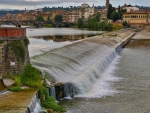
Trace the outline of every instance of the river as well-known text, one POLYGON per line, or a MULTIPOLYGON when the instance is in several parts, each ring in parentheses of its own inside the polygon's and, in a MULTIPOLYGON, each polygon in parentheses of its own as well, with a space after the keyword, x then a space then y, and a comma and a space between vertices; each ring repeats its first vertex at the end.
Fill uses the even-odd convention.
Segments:
MULTIPOLYGON (((150 93, 150 64, 150 58, 149 60, 150 52, 150 40, 131 40, 129 44, 123 49, 116 59, 115 68, 114 65, 110 65, 110 69, 114 68, 112 72, 111 71, 111 75, 113 75, 121 79, 111 84, 113 88, 117 90, 118 92, 113 95, 108 96, 104 96, 100 98, 96 97, 97 98, 87 98, 89 97, 83 98, 76 98, 72 100, 65 100, 60 102, 60 104, 66 108, 68 109, 67 113, 149 113, 150 111, 149 105, 150 103, 150 97, 149 99, 150 93)), ((109 68, 106 72, 107 73, 108 72, 109 73, 109 68)))
POLYGON ((81 38, 82 39, 88 38, 87 35, 94 35, 102 33, 98 31, 90 31, 74 29, 64 28, 42 28, 38 29, 32 28, 27 28, 27 37, 29 38, 30 42, 29 50, 31 58, 31 63, 35 66, 39 68, 42 72, 46 72, 53 76, 58 82, 72 82, 78 89, 77 95, 75 95, 75 98, 67 100, 65 99, 59 102, 59 104, 67 109, 67 113, 150 113, 150 106, 149 108, 150 100, 150 68, 150 58, 149 60, 150 52, 150 40, 131 40, 127 46, 119 53, 121 48, 115 50, 114 46, 119 39, 115 39, 104 40, 101 38, 93 38, 93 40, 87 40, 80 42, 81 38), (105 56, 108 55, 108 57, 105 56))
POLYGON ((108 47, 102 45, 99 49, 95 49, 99 46, 89 42, 78 44, 77 43, 76 48, 72 45, 65 47, 59 49, 45 54, 31 60, 35 62, 41 63, 38 68, 49 70, 53 70, 48 73, 59 75, 55 77, 58 81, 62 81, 66 82, 71 80, 79 86, 83 92, 81 92, 77 95, 76 95, 74 99, 68 100, 64 100, 58 103, 67 109, 67 113, 128 113, 149 113, 150 111, 149 105, 150 101, 149 97, 150 95, 150 74, 149 76, 150 70, 149 71, 150 63, 150 58, 149 60, 150 52, 150 40, 131 40, 129 44, 122 50, 120 54, 115 56, 110 64, 100 77, 95 80, 95 78, 89 78, 90 74, 93 76, 92 72, 97 74, 98 70, 96 69, 102 69, 97 67, 99 64, 96 56, 100 56, 105 54, 104 49, 105 51, 112 50, 108 47), (91 62, 85 63, 93 58, 97 61, 95 63, 91 62), (84 54, 87 52, 87 48, 94 48, 95 50, 88 51, 88 54, 84 54), (83 75, 86 75, 88 79, 82 78, 83 75), (56 68, 50 68, 52 64, 56 68), (91 68, 87 67, 94 63, 91 68), (73 77, 77 75, 81 75, 78 77, 73 77), (95 53, 91 52, 93 51, 98 51, 95 53), (92 53, 94 55, 88 55, 92 53), (61 70, 57 70, 58 67, 61 70), (87 82, 84 84, 85 80, 87 82), (77 58, 80 56, 80 59, 77 58), (93 84, 91 87, 91 83, 93 84), (86 65, 84 66, 81 65, 86 65))

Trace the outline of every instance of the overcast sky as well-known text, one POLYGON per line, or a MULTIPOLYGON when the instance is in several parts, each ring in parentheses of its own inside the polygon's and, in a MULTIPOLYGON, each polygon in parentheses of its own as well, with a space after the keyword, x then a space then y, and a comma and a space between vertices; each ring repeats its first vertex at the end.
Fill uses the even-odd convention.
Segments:
MULTIPOLYGON (((54 6, 56 7, 61 6, 65 7, 72 6, 79 6, 83 3, 88 3, 91 7, 93 3, 96 6, 100 6, 98 5, 102 6, 105 5, 106 0, 0 0, 0 9, 26 9, 24 8, 30 9, 43 8, 41 7, 47 6, 51 7, 54 6)), ((135 5, 146 6, 150 6, 150 0, 110 0, 110 2, 113 6, 117 7, 118 5, 122 5, 126 3, 128 4, 135 5)))

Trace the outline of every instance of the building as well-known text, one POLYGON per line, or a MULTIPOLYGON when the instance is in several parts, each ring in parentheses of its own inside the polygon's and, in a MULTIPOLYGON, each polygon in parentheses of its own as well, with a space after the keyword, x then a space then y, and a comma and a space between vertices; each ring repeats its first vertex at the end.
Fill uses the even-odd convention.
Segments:
POLYGON ((127 12, 123 14, 123 21, 127 21, 130 25, 143 25, 150 24, 150 11, 129 11, 131 12, 127 12))
POLYGON ((82 4, 82 7, 79 11, 79 18, 81 18, 85 21, 91 16, 95 13, 95 8, 93 4, 93 7, 91 7, 87 4, 82 4))
POLYGON ((106 0, 106 9, 110 8, 109 7, 109 0, 106 0))

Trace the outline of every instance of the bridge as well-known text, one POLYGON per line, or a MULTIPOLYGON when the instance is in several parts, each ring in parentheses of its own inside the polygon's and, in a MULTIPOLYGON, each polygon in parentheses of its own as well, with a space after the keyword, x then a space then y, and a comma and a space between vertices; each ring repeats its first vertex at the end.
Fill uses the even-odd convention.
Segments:
POLYGON ((63 26, 66 27, 70 27, 70 23, 66 22, 55 22, 47 21, 43 21, 29 20, 20 20, 18 21, 0 21, 0 25, 5 24, 12 24, 16 26, 21 25, 27 25, 34 24, 34 26, 38 27, 42 27, 43 24, 52 24, 54 28, 55 27, 63 26))

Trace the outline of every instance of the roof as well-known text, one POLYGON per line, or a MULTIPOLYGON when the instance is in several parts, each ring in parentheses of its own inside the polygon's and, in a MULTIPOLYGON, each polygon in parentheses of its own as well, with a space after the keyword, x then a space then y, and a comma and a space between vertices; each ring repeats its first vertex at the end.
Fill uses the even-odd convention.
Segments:
POLYGON ((148 11, 132 11, 124 13, 125 14, 148 14, 148 11))

